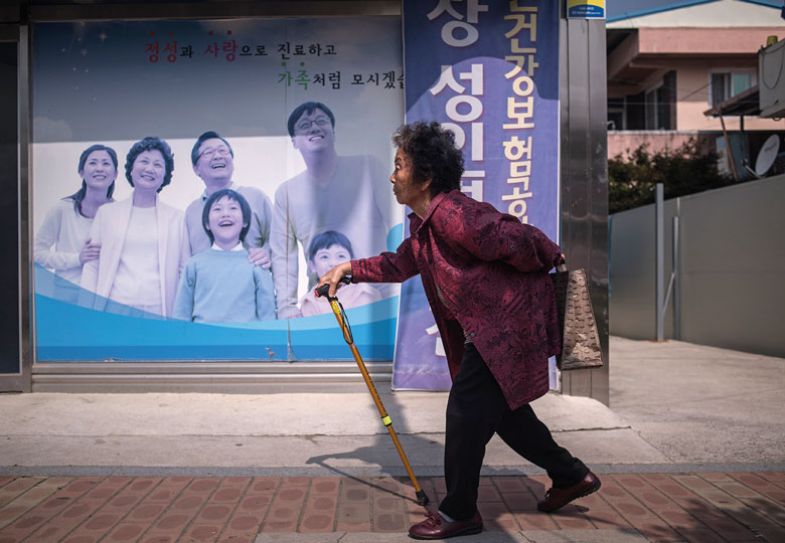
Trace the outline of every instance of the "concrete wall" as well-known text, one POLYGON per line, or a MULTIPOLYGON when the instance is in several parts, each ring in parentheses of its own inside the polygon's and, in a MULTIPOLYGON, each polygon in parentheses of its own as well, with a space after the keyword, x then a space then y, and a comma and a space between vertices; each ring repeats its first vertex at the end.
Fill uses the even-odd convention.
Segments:
MULTIPOLYGON (((720 131, 722 127, 719 118, 708 117, 703 113, 712 107, 710 103, 710 87, 711 73, 741 70, 750 70, 757 74, 757 57, 750 59, 737 59, 728 57, 720 58, 686 59, 673 62, 673 67, 676 71, 676 92, 677 104, 676 121, 678 130, 720 131)), ((782 130, 782 123, 771 119, 749 116, 744 119, 745 130, 782 130)), ((726 130, 733 131, 741 129, 739 116, 727 116, 725 120, 726 130)), ((765 41, 758 45, 764 45, 765 41)))
MULTIPOLYGON (((785 356, 785 243, 785 175, 666 201, 665 211, 665 268, 666 286, 672 267, 672 217, 678 213, 680 224, 680 262, 675 291, 668 309, 665 331, 666 337, 702 344, 781 357, 785 356), (674 329, 674 295, 680 299, 681 329, 674 329)), ((610 230, 610 329, 612 334, 639 339, 655 339, 655 269, 654 206, 650 205, 612 215, 610 230)))
MULTIPOLYGON (((627 156, 629 152, 633 151, 643 144, 647 144, 651 153, 666 149, 676 150, 686 143, 691 139, 702 140, 707 139, 696 131, 608 131, 608 157, 613 158, 618 155, 627 156)), ((711 150, 713 150, 713 138, 711 150)))

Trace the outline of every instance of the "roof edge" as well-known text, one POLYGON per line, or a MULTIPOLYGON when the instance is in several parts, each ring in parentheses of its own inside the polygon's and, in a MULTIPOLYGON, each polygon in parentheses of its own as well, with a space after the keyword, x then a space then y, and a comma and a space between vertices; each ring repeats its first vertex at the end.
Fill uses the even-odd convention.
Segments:
POLYGON ((675 4, 629 12, 624 12, 623 14, 611 17, 608 17, 607 22, 611 23, 633 18, 650 15, 663 12, 675 10, 692 6, 715 2, 717 0, 688 0, 675 4))
POLYGON ((783 7, 782 2, 776 3, 778 0, 739 0, 747 3, 759 5, 767 7, 770 7, 775 9, 783 7))
MULTIPOLYGON (((611 23, 633 18, 655 14, 703 4, 714 2, 718 0, 685 0, 680 2, 674 2, 669 5, 621 13, 623 14, 608 17, 606 22, 611 23)), ((777 0, 737 0, 746 3, 753 4, 776 9, 783 7, 781 2, 777 0)))

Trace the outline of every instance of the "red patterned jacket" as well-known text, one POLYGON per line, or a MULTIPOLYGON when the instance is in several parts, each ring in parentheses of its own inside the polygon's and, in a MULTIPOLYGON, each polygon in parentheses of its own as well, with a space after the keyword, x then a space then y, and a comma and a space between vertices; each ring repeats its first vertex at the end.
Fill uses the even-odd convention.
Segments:
POLYGON ((444 344, 451 375, 455 377, 463 355, 465 334, 469 336, 500 386, 510 408, 514 409, 545 394, 549 389, 547 361, 549 356, 558 354, 560 347, 554 293, 547 273, 559 259, 560 249, 535 227, 522 224, 513 216, 501 213, 489 204, 475 201, 457 190, 437 195, 431 202, 426 216, 422 219, 410 213, 410 237, 403 241, 395 253, 387 252, 375 257, 352 261, 352 279, 357 282, 400 282, 419 273, 444 344))

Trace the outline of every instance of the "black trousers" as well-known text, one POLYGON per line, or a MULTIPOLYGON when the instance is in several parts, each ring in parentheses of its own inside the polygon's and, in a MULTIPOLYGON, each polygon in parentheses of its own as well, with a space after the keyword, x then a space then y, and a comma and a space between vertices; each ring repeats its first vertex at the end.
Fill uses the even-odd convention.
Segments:
POLYGON ((565 487, 578 483, 588 472, 588 467, 555 442, 549 430, 536 416, 532 408, 527 404, 513 411, 509 407, 498 384, 474 346, 468 343, 459 371, 454 380, 449 396, 446 415, 445 474, 447 493, 438 509, 456 520, 470 519, 476 511, 479 481, 486 445, 495 432, 502 440, 526 460, 546 470, 555 487, 565 487))

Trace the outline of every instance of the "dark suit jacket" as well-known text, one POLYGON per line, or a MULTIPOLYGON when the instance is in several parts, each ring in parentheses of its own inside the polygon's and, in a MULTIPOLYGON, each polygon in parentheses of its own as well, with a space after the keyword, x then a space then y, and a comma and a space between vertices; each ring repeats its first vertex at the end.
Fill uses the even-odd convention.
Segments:
POLYGON ((501 213, 489 204, 475 201, 456 190, 437 195, 431 202, 426 216, 422 220, 414 214, 410 215, 410 235, 394 253, 387 252, 375 257, 352 261, 352 278, 358 282, 399 282, 419 273, 446 350, 451 376, 456 375, 463 354, 465 334, 469 336, 500 386, 512 410, 545 394, 549 390, 547 359, 560 351, 558 325, 553 288, 547 273, 559 260, 560 249, 535 227, 523 224, 513 216, 501 213))

